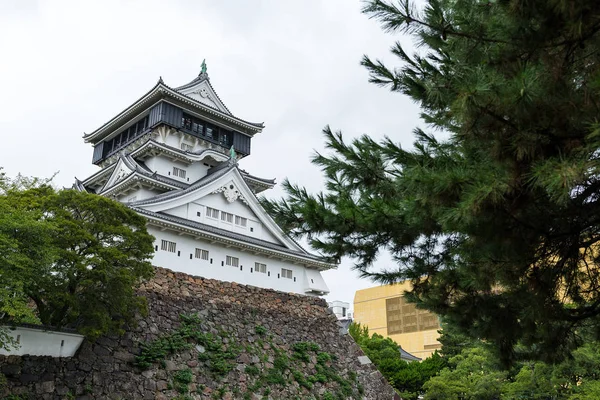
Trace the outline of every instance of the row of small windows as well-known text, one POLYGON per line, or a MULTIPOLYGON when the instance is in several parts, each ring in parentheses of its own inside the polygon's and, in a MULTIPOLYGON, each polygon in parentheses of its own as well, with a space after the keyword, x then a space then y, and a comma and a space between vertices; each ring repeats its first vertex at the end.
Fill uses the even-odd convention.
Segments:
POLYGON ((230 223, 234 223, 241 227, 247 227, 247 218, 232 214, 224 211, 220 211, 211 207, 207 207, 207 217, 217 219, 219 218, 219 212, 220 214, 220 219, 225 222, 230 223))
POLYGON ((112 139, 105 142, 103 149, 103 157, 117 150, 124 145, 139 136, 148 128, 148 124, 149 118, 146 116, 133 124, 123 131, 118 135, 112 139))
POLYGON ((233 132, 217 126, 184 113, 182 119, 182 128, 190 132, 196 136, 202 137, 218 143, 225 147, 230 147, 233 143, 233 132))
MULTIPOLYGON (((174 253, 180 254, 176 249, 176 242, 169 241, 163 239, 161 242, 161 250, 174 253)), ((242 269, 239 258, 234 256, 226 255, 225 262, 221 264, 242 269)), ((194 257, 195 258, 203 260, 209 260, 209 252, 210 251, 198 248, 195 248, 194 257)), ((270 276, 270 272, 267 271, 267 265, 263 263, 255 262, 254 269, 250 272, 264 273, 270 276)), ((296 280, 293 276, 293 271, 285 268, 281 268, 281 272, 278 277, 296 280)), ((190 253, 190 259, 193 257, 190 253)), ((210 261, 212 264, 212 259, 210 261)))
POLYGON ((182 178, 186 178, 186 170, 177 167, 173 167, 173 170, 172 175, 175 176, 182 178))

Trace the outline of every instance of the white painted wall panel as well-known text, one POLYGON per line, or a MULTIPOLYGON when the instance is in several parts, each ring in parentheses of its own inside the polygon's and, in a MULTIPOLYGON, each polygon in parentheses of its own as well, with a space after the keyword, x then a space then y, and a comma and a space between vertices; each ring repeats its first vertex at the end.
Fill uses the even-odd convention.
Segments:
MULTIPOLYGON (((190 184, 205 176, 209 167, 202 162, 196 162, 191 164, 187 164, 179 161, 174 161, 164 156, 154 156, 145 160, 144 162, 149 169, 160 174, 177 180, 186 183, 190 184), (173 167, 177 167, 186 171, 186 177, 183 178, 173 175, 173 167)), ((173 147, 179 148, 179 145, 173 147)))
POLYGON ((52 331, 47 331, 23 327, 18 327, 14 330, 8 327, 4 327, 9 335, 19 342, 19 348, 8 350, 0 348, 0 355, 30 355, 41 356, 64 357, 69 357, 73 356, 82 343, 84 336, 76 334, 52 331))
POLYGON ((211 194, 191 203, 163 211, 168 214, 213 226, 230 231, 281 245, 281 242, 264 227, 250 208, 239 199, 230 204, 221 192, 215 194, 211 194), (230 213, 247 219, 247 223, 246 227, 236 224, 234 218, 232 224, 219 218, 212 218, 207 215, 207 207, 230 213))
POLYGON ((319 271, 283 261, 277 260, 232 248, 227 248, 217 243, 213 243, 203 240, 197 240, 187 235, 181 236, 172 231, 164 231, 149 225, 148 232, 156 237, 155 245, 158 250, 155 253, 153 261, 154 265, 189 274, 214 279, 273 289, 285 292, 291 292, 304 294, 317 286, 325 292, 329 291, 323 280, 319 271), (175 253, 160 250, 163 239, 177 243, 175 253), (204 249, 209 251, 209 260, 202 260, 194 257, 196 248, 204 249), (240 267, 225 266, 226 256, 238 257, 240 267), (266 264, 268 274, 255 272, 255 262, 266 264), (281 277, 281 268, 292 270, 295 280, 281 277), (306 280, 312 278, 316 283, 307 288, 306 280), (305 277, 308 270, 311 278, 305 277))

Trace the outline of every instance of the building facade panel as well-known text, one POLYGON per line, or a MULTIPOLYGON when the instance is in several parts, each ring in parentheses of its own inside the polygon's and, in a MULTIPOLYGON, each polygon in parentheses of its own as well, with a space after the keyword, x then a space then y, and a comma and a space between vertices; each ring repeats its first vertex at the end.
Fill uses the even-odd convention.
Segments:
POLYGON ((357 291, 354 300, 354 320, 369 328, 370 333, 377 333, 385 337, 389 337, 401 346, 406 351, 420 358, 426 358, 442 347, 437 340, 439 336, 438 330, 440 329, 439 320, 436 315, 425 310, 418 309, 414 304, 408 302, 404 297, 404 292, 410 289, 410 283, 402 283, 394 285, 385 285, 357 291))
POLYGON ((155 237, 155 252, 153 264, 189 274, 214 279, 231 282, 235 282, 287 292, 305 293, 306 286, 305 281, 311 279, 320 279, 320 281, 312 284, 326 287, 321 275, 305 277, 305 267, 250 251, 245 251, 202 239, 196 239, 188 235, 181 235, 177 231, 163 230, 159 227, 149 226, 147 231, 155 237), (208 251, 208 258, 204 259, 196 257, 196 249, 208 251), (227 257, 233 257, 237 259, 237 265, 228 265, 227 257), (256 263, 266 265, 265 271, 256 271, 256 263), (164 242, 175 243, 175 247, 163 246, 164 242))

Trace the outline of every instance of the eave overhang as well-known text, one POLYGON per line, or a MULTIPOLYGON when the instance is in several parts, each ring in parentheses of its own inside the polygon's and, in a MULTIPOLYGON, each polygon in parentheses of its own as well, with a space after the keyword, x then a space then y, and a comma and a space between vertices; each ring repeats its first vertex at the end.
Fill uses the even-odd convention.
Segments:
POLYGON ((132 157, 142 157, 146 154, 153 151, 159 151, 160 154, 166 154, 170 157, 188 164, 201 161, 208 157, 212 157, 215 161, 222 162, 228 160, 228 157, 220 152, 215 150, 205 150, 199 153, 187 152, 165 144, 157 142, 152 138, 141 146, 130 153, 132 157))
POLYGON ((168 191, 182 188, 169 183, 162 182, 150 176, 147 176, 135 171, 116 184, 99 193, 100 195, 109 197, 110 196, 117 196, 122 193, 130 190, 134 186, 138 185, 155 188, 168 191))
POLYGON ((102 186, 105 182, 101 183, 103 179, 108 179, 116 166, 116 163, 113 164, 104 168, 92 175, 82 182, 85 187, 102 186))
POLYGON ((244 171, 240 170, 240 173, 246 182, 253 188, 255 193, 259 193, 265 190, 273 188, 275 185, 275 179, 267 179, 261 178, 251 175, 244 171))
POLYGON ((210 121, 220 125, 230 126, 243 133, 252 136, 261 131, 264 127, 264 123, 253 123, 237 118, 180 93, 170 87, 159 81, 152 89, 130 106, 109 121, 93 132, 83 136, 86 143, 96 143, 102 140, 120 128, 133 118, 141 115, 145 113, 153 106, 161 101, 171 100, 169 102, 177 106, 187 108, 197 112, 210 121))

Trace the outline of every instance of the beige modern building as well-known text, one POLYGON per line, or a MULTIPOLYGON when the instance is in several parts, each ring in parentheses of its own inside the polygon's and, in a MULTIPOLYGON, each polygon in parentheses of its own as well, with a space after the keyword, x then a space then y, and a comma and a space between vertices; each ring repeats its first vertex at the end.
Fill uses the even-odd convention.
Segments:
POLYGON ((381 286, 360 290, 355 293, 354 304, 354 320, 369 328, 370 333, 377 333, 385 337, 389 337, 397 343, 406 351, 423 359, 429 356, 436 350, 440 349, 441 345, 438 341, 440 325, 438 317, 434 314, 427 311, 416 308, 414 304, 406 302, 403 295, 405 291, 410 289, 410 282, 381 286))

